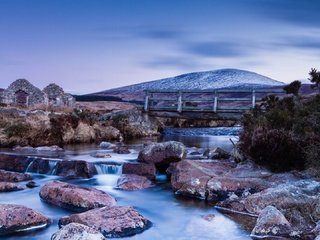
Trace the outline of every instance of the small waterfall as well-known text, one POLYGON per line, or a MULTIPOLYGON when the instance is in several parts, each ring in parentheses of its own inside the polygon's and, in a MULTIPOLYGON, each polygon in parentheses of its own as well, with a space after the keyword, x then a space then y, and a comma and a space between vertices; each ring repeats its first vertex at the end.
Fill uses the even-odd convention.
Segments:
POLYGON ((56 172, 57 168, 56 168, 58 161, 49 161, 49 170, 48 174, 51 175, 56 175, 56 172))
POLYGON ((34 173, 45 174, 54 175, 56 170, 56 166, 59 160, 54 160, 45 158, 37 157, 27 157, 31 160, 25 171, 26 172, 30 173, 34 173))
POLYGON ((32 159, 27 167, 25 171, 26 173, 31 172, 33 164, 34 164, 35 158, 31 157, 28 157, 28 159, 32 159))
POLYGON ((120 175, 122 172, 122 165, 109 163, 109 164, 100 163, 96 163, 95 166, 96 169, 98 174, 107 174, 120 175))

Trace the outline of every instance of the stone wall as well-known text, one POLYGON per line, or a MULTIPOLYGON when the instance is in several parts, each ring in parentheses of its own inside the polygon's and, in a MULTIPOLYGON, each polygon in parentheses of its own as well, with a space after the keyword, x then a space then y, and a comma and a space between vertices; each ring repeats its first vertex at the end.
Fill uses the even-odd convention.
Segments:
POLYGON ((75 98, 70 94, 66 94, 62 88, 54 83, 50 84, 41 91, 40 89, 31 84, 28 80, 24 79, 18 79, 9 85, 8 89, 0 89, 0 103, 3 103, 13 105, 21 105, 21 98, 24 105, 31 106, 33 105, 42 104, 48 105, 49 104, 56 106, 66 106, 73 107, 75 104, 75 98))
POLYGON ((44 104, 47 102, 47 98, 45 94, 38 88, 31 84, 28 80, 24 79, 18 79, 9 85, 9 86, 4 92, 5 99, 6 103, 11 104, 15 104, 16 102, 16 97, 15 95, 18 91, 22 91, 28 94, 28 105, 44 104))

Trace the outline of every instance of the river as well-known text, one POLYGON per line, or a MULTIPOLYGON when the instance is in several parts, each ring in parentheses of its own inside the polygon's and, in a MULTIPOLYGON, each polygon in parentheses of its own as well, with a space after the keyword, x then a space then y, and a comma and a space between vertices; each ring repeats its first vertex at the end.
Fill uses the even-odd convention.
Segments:
MULTIPOLYGON (((138 152, 142 147, 142 143, 156 139, 140 140, 131 141, 127 143, 130 147, 131 153, 122 155, 115 154, 110 151, 112 158, 107 160, 117 164, 105 165, 98 163, 96 165, 99 174, 90 179, 80 179, 68 180, 57 176, 32 173, 37 183, 42 185, 55 179, 84 186, 94 187, 107 192, 116 198, 119 205, 128 206, 132 206, 137 209, 140 213, 152 221, 153 226, 149 229, 140 234, 124 239, 145 240, 157 239, 176 240, 219 240, 223 239, 230 240, 234 240, 251 239, 248 232, 240 225, 215 210, 214 206, 199 200, 184 198, 175 195, 170 188, 170 186, 164 176, 159 176, 155 187, 144 190, 131 192, 114 189, 118 177, 121 172, 121 162, 134 161, 137 157, 138 152), (212 221, 203 220, 203 215, 214 214, 215 216, 212 221)), ((60 217, 72 214, 72 212, 46 204, 39 199, 39 187, 32 189, 26 189, 21 191, 8 193, 0 193, 0 203, 10 203, 21 204, 32 208, 50 217, 54 221, 51 225, 45 229, 27 233, 21 233, 5 237, 1 239, 32 239, 39 240, 50 239, 52 234, 58 230, 57 224, 60 217)), ((229 139, 232 138, 235 142, 240 128, 217 128, 215 129, 167 129, 161 138, 155 140, 160 141, 177 140, 186 144, 190 148, 194 148, 221 147, 227 150, 231 149, 232 145, 229 139)), ((97 145, 90 145, 82 145, 66 146, 65 154, 60 158, 75 159, 80 159, 94 162, 101 162, 101 160, 91 156, 99 150, 97 145)))

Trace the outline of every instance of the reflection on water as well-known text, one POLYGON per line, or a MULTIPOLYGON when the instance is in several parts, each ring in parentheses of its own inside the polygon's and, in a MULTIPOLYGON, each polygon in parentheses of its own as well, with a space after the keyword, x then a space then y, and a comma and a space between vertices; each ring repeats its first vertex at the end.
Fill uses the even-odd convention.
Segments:
MULTIPOLYGON (((66 147, 67 151, 64 157, 99 162, 96 166, 98 169, 99 174, 90 179, 78 179, 68 180, 60 177, 47 175, 33 174, 37 183, 42 186, 47 182, 56 179, 83 186, 90 186, 104 191, 114 196, 117 200, 118 205, 131 206, 135 207, 139 212, 153 222, 153 226, 148 230, 141 234, 123 239, 147 240, 153 239, 158 240, 219 240, 223 239, 230 240, 238 240, 251 239, 248 232, 233 221, 215 210, 212 205, 207 204, 202 201, 175 196, 164 176, 157 176, 158 184, 152 188, 140 191, 122 191, 114 188, 121 172, 121 162, 130 161, 136 159, 138 152, 142 145, 146 140, 131 142, 130 149, 132 153, 122 155, 116 154, 108 150, 112 157, 106 160, 94 158, 93 153, 100 151, 96 145, 84 145, 70 146, 66 147), (215 216, 211 221, 207 221, 202 218, 208 214, 212 214, 215 216), (117 163, 116 165, 112 164, 108 164, 100 165, 103 161, 117 163)), ((57 224, 60 217, 72 214, 72 212, 47 204, 41 201, 39 197, 39 193, 40 187, 32 189, 26 189, 18 192, 4 193, 0 193, 0 203, 10 203, 21 204, 32 208, 50 217, 54 221, 48 228, 30 233, 20 233, 16 235, 2 238, 10 240, 29 239, 39 240, 46 239, 50 239, 51 235, 58 230, 57 224)), ((181 141, 189 147, 195 146, 200 147, 215 147, 217 146, 229 148, 231 144, 229 140, 230 137, 236 139, 236 137, 231 135, 223 136, 192 134, 181 134, 174 132, 173 133, 164 135, 163 140, 176 140, 181 141)))

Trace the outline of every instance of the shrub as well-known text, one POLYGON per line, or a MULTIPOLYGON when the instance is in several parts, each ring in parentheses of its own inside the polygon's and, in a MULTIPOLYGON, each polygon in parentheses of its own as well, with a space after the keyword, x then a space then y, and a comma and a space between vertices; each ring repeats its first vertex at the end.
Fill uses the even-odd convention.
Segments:
POLYGON ((274 171, 285 171, 293 169, 311 168, 320 173, 320 150, 318 150, 320 146, 320 94, 303 99, 296 96, 287 97, 280 99, 274 96, 270 96, 264 99, 264 103, 260 106, 245 114, 242 119, 243 130, 240 135, 240 141, 239 143, 240 149, 246 156, 254 161, 258 164, 263 165, 274 171))
POLYGON ((254 159, 257 164, 265 166, 276 172, 287 171, 293 169, 304 169, 304 164, 302 160, 302 152, 299 144, 293 137, 292 133, 284 130, 258 128, 254 130, 254 131, 250 139, 247 138, 245 151, 247 155, 254 159))
POLYGON ((21 138, 27 136, 31 129, 31 126, 29 124, 25 123, 14 123, 8 126, 4 129, 4 133, 10 138, 11 137, 19 137, 21 138))

